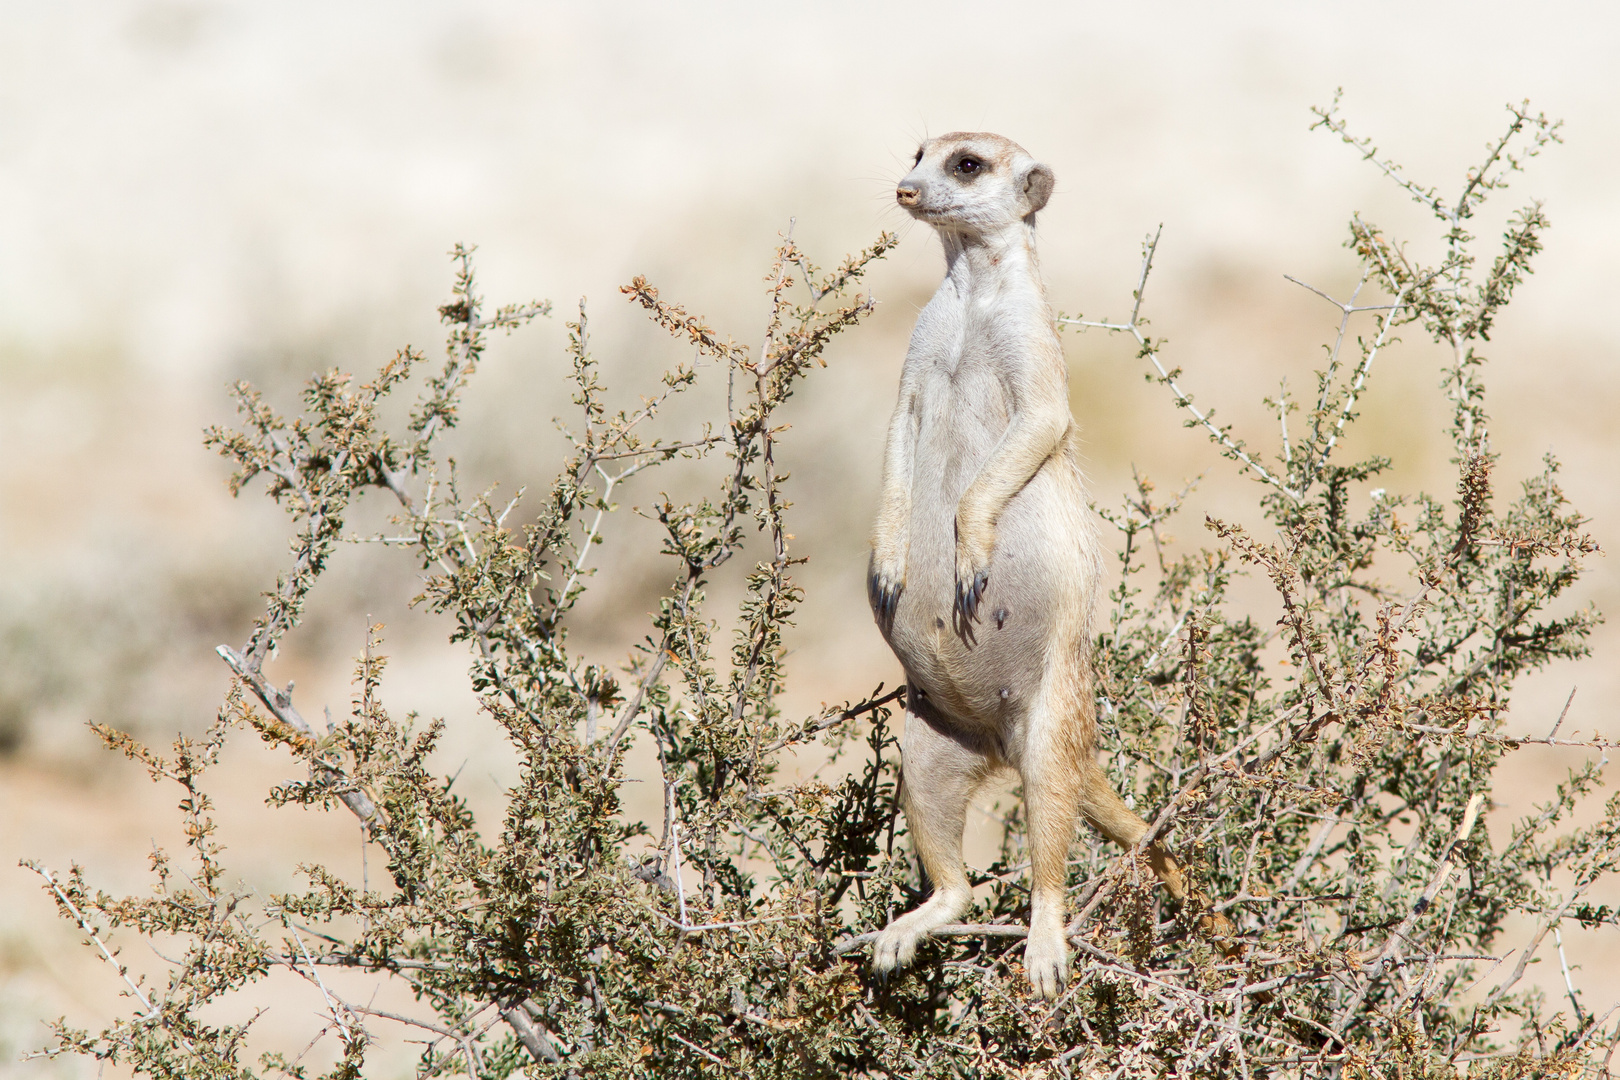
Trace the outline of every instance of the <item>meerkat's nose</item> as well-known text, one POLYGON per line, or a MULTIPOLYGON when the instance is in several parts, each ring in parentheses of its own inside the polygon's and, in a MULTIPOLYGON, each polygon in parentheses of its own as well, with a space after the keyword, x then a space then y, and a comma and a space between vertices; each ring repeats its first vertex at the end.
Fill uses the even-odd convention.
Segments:
POLYGON ((915 206, 920 198, 921 194, 921 186, 912 183, 904 182, 897 187, 896 194, 897 201, 901 206, 908 207, 915 206))

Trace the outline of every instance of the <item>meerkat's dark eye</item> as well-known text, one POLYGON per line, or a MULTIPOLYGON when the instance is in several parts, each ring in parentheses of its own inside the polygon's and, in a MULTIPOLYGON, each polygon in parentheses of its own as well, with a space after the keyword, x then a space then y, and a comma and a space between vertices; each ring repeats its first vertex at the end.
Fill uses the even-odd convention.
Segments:
POLYGON ((914 166, 920 163, 924 156, 924 152, 920 147, 914 160, 914 166))
POLYGON ((982 162, 972 156, 968 156, 960 159, 957 165, 957 171, 962 174, 967 175, 972 175, 979 171, 983 166, 982 162))

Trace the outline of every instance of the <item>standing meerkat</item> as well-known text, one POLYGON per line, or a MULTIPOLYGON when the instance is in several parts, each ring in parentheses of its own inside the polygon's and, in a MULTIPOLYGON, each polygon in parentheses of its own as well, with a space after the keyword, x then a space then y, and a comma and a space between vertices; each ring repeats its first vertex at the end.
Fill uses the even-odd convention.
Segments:
MULTIPOLYGON (((911 962, 920 939, 960 917, 972 901, 961 855, 966 813, 973 792, 992 774, 1011 767, 1022 777, 1034 884, 1025 964, 1034 992, 1053 999, 1068 979, 1065 915, 1066 862, 1078 814, 1122 847, 1138 844, 1148 828, 1110 785, 1095 756, 1096 724, 1090 662, 1092 613, 1104 562, 1096 521, 1087 504, 1069 405, 1067 369, 1035 256, 1034 223, 1053 190, 1054 174, 1015 143, 989 133, 952 133, 925 142, 896 192, 899 205, 938 232, 946 255, 946 278, 916 321, 887 438, 880 512, 873 532, 868 591, 879 627, 905 669, 908 689, 902 751, 902 806, 933 893, 923 905, 888 924, 874 944, 873 969, 885 973, 911 962)), ((1172 855, 1155 843, 1146 854, 1174 897, 1184 896, 1183 878, 1172 855)))

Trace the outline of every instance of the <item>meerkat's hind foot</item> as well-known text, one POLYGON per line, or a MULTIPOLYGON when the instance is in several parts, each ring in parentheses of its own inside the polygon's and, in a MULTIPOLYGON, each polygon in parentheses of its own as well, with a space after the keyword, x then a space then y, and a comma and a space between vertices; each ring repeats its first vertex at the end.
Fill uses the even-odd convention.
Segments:
POLYGON ((871 967, 875 973, 883 975, 908 966, 913 962, 919 944, 937 928, 956 921, 971 903, 971 893, 964 884, 960 889, 940 888, 921 906, 889 923, 873 943, 871 967))
POLYGON ((915 922, 908 925, 909 915, 893 921, 881 932, 872 947, 871 970, 884 982, 896 970, 910 966, 914 960, 919 942, 930 934, 930 928, 920 928, 915 922))
POLYGON ((1034 996, 1050 1001, 1057 998, 1069 981, 1069 953, 1061 928, 1056 932, 1039 933, 1032 932, 1026 944, 1024 963, 1034 996))

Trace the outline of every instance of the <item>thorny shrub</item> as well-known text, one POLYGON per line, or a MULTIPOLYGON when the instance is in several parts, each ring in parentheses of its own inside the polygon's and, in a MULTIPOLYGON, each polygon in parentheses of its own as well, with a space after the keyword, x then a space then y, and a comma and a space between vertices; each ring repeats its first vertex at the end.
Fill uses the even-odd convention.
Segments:
POLYGON ((695 365, 676 366, 639 405, 618 409, 598 379, 582 304, 567 347, 576 403, 571 452, 539 506, 464 490, 438 447, 492 332, 513 330, 550 309, 541 303, 486 312, 461 249, 442 367, 407 349, 365 382, 335 370, 308 383, 304 417, 285 417, 241 384, 241 427, 207 436, 235 464, 234 491, 261 477, 296 526, 292 559, 244 647, 218 649, 237 677, 213 727, 164 756, 111 729, 101 738, 181 789, 186 867, 155 851, 151 895, 119 897, 32 863, 58 905, 125 980, 130 1012, 97 1033, 57 1024, 50 1053, 88 1054, 160 1078, 306 1076, 298 1047, 244 1061, 251 1016, 216 1004, 277 968, 302 975, 324 1017, 329 1077, 360 1077, 375 1026, 402 1024, 425 1044, 417 1075, 740 1077, 1170 1076, 1518 1077, 1605 1068, 1617 1032, 1570 987, 1561 1013, 1521 985, 1526 966, 1560 926, 1616 924, 1592 890, 1620 861, 1620 795, 1591 826, 1570 825, 1577 803, 1601 785, 1598 761, 1576 769, 1498 846, 1487 833, 1493 767, 1524 742, 1606 749, 1601 740, 1509 738, 1502 718, 1516 677, 1585 651, 1595 612, 1549 613, 1596 547, 1561 492, 1553 459, 1510 500, 1495 491, 1480 347, 1540 248, 1546 221, 1536 204, 1516 214, 1490 266, 1478 265, 1469 223, 1488 196, 1557 136, 1557 125, 1521 107, 1452 202, 1413 181, 1345 126, 1334 104, 1317 118, 1439 219, 1441 257, 1428 266, 1360 216, 1349 225, 1361 281, 1335 308, 1339 324, 1308 400, 1278 394, 1275 450, 1257 452, 1193 403, 1139 315, 1157 238, 1149 241, 1128 322, 1062 321, 1134 337, 1149 371, 1225 457, 1252 478, 1268 537, 1210 518, 1215 545, 1175 556, 1160 540, 1179 499, 1159 500, 1147 480, 1104 517, 1118 530, 1120 576, 1104 602, 1095 664, 1113 778, 1189 863, 1196 889, 1179 905, 1155 890, 1139 864, 1082 832, 1072 862, 1074 978, 1055 1006, 1030 999, 1018 968, 1027 899, 1020 819, 1008 817, 1000 859, 981 874, 972 923, 946 929, 913 969, 885 984, 866 973, 863 948, 890 916, 920 900, 896 806, 895 690, 804 719, 782 716, 783 633, 800 601, 784 519, 790 504, 775 458, 783 407, 835 337, 872 309, 853 289, 892 236, 823 274, 787 239, 770 265, 770 315, 758 353, 722 336, 639 278, 623 291, 659 325, 727 373, 727 413, 697 433, 658 435, 660 410, 700 378, 695 365), (397 503, 397 529, 384 538, 426 569, 421 604, 452 616, 480 702, 504 729, 521 768, 501 822, 477 821, 433 762, 442 723, 397 719, 378 698, 384 659, 367 638, 351 716, 317 728, 264 670, 335 550, 353 500, 373 490, 397 503), (226 739, 242 726, 304 763, 308 777, 273 788, 268 801, 353 813, 387 864, 387 883, 361 885, 319 865, 302 867, 304 890, 264 897, 230 883, 204 782, 226 739), (567 629, 620 484, 675 458, 724 462, 712 496, 653 506, 674 575, 633 663, 608 671, 571 654, 567 629), (1456 495, 1399 497, 1371 487, 1390 461, 1341 459, 1375 360, 1405 326, 1444 345, 1456 495), (634 821, 619 798, 631 741, 650 740, 664 784, 661 817, 634 821), (347 968, 407 984, 418 1005, 408 1016, 335 994, 321 972, 347 968), (113 931, 184 943, 162 979, 139 980, 114 957, 113 931), (745 592, 734 637, 720 641, 704 595, 720 573, 740 574, 745 592), (1226 592, 1238 571, 1260 573, 1275 589, 1271 611, 1239 611, 1226 592), (828 765, 802 784, 778 778, 781 751, 819 743, 828 765), (401 428, 379 420, 379 404, 418 378, 419 399, 401 428), (1533 927, 1528 941, 1501 940, 1512 916, 1533 927))

